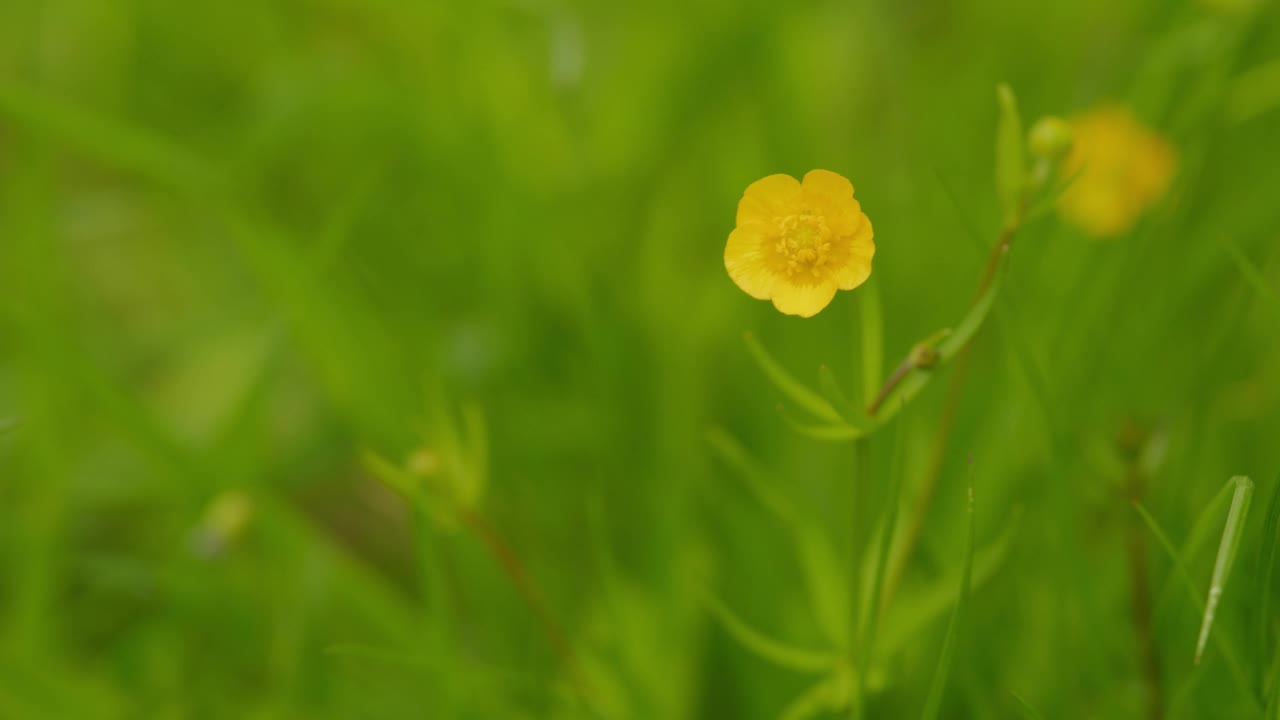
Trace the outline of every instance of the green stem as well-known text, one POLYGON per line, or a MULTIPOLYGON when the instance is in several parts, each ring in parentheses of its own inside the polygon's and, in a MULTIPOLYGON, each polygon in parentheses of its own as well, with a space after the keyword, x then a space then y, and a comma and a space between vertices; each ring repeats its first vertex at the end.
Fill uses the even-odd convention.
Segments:
MULTIPOLYGON (((861 562, 863 554, 861 517, 865 514, 859 504, 859 486, 865 485, 870 474, 870 456, 868 439, 864 438, 855 441, 855 475, 851 490, 851 533, 850 582, 850 632, 849 655, 852 664, 861 643, 862 631, 861 627, 862 573, 861 562)), ((855 666, 855 691, 852 700, 850 717, 854 720, 862 718, 866 665, 859 667, 855 666)))

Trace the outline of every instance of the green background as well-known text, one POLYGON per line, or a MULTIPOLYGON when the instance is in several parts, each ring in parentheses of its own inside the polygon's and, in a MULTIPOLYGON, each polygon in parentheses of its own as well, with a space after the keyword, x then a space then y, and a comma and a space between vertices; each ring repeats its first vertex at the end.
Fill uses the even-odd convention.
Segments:
MULTIPOLYGON (((870 442, 870 472, 854 474, 854 449, 795 435, 778 412, 782 396, 753 363, 741 336, 749 330, 804 382, 826 363, 852 395, 862 384, 856 290, 808 321, 786 316, 740 292, 724 273, 723 250, 743 188, 766 174, 828 168, 849 177, 876 231, 875 286, 883 297, 886 369, 922 337, 960 321, 1000 226, 992 168, 997 82, 1015 89, 1026 121, 1121 101, 1171 140, 1180 158, 1172 191, 1129 235, 1100 243, 1048 216, 1018 234, 993 316, 975 342, 954 426, 914 555, 881 619, 866 681, 865 717, 919 717, 936 671, 964 557, 967 459, 977 492, 973 590, 959 619, 942 718, 1018 718, 1018 693, 1045 718, 1150 718, 1154 701, 1174 718, 1259 718, 1280 656, 1265 561, 1276 530, 1264 521, 1280 467, 1280 163, 1280 20, 1269 2, 635 2, 308 0, 190 4, 155 0, 8 0, 0 4, 0 718, 775 718, 820 677, 776 665, 744 644, 710 608, 720 601, 756 629, 795 648, 831 649, 852 532, 870 536, 897 476, 906 526, 927 475, 951 369, 870 442), (1240 552, 1213 629, 1219 641, 1193 666, 1200 612, 1130 500, 1140 499, 1179 549, 1226 479, 1241 473, 1257 482, 1240 552), (487 426, 487 483, 478 509, 489 537, 404 500, 371 473, 367 452, 398 462, 417 446, 444 452, 464 407, 487 426), (796 524, 781 524, 719 453, 730 436, 749 453, 760 482, 796 509, 796 524), (207 548, 208 507, 227 493, 244 493, 254 511, 241 531, 207 548), (1133 608, 1138 584, 1153 594, 1145 620, 1133 608), (837 557, 796 551, 825 536, 837 557)), ((1205 514, 1210 537, 1185 555, 1199 598, 1206 594, 1226 504, 1205 514)))

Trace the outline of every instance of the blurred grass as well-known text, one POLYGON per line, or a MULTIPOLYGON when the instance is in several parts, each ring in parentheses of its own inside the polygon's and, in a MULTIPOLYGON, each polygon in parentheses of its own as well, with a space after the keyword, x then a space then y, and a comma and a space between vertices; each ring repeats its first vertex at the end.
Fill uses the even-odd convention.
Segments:
MULTIPOLYGON (((826 648, 829 630, 805 588, 844 586, 796 553, 797 531, 846 549, 853 450, 792 435, 741 337, 749 329, 801 382, 814 383, 823 364, 842 388, 864 388, 869 354, 851 292, 811 321, 784 317, 732 287, 721 258, 741 190, 764 174, 827 167, 850 177, 875 228, 885 358, 893 364, 919 339, 958 320, 1001 223, 991 162, 997 82, 1009 82, 1027 119, 1124 101, 1174 142, 1181 160, 1174 190, 1129 236, 1099 243, 1048 217, 1018 236, 991 326, 978 336, 936 495, 867 667, 866 717, 913 717, 923 709, 961 576, 965 457, 982 462, 971 591, 960 618, 940 717, 1137 717, 1146 714, 1148 685, 1133 608, 1128 537, 1147 531, 1128 504, 1140 501, 1174 545, 1196 548, 1194 526, 1228 476, 1274 479, 1280 460, 1278 178, 1280 21, 1272 3, 1142 1, 1039 4, 984 0, 878 3, 305 2, 182 4, 143 0, 49 0, 0 6, 0 717, 776 717, 812 683, 745 650, 700 599, 710 592, 752 626, 800 648, 826 648), (513 550, 567 639, 571 659, 559 658, 490 547, 467 531, 443 532, 370 475, 360 459, 366 449, 395 460, 436 442, 435 417, 474 402, 490 426, 485 519, 513 550), (222 536, 210 505, 239 491, 254 508, 243 528, 222 536)), ((1257 697, 1243 694, 1213 642, 1198 669, 1191 662, 1200 618, 1189 598, 1171 593, 1152 618, 1158 694, 1173 717, 1257 717, 1277 686, 1277 622, 1259 615, 1276 582, 1267 569, 1276 528, 1255 516, 1244 524, 1235 576, 1223 594, 1212 633, 1232 639, 1257 697)), ((900 480, 905 513, 915 504, 946 395, 938 382, 900 415, 901 478, 887 442, 873 445, 861 501, 880 508, 900 480)), ((1176 584, 1182 569, 1148 544, 1152 587, 1176 584)), ((1213 560, 1209 551, 1179 556, 1198 586, 1207 588, 1213 560)), ((812 698, 819 709, 845 690, 839 673, 812 698)))

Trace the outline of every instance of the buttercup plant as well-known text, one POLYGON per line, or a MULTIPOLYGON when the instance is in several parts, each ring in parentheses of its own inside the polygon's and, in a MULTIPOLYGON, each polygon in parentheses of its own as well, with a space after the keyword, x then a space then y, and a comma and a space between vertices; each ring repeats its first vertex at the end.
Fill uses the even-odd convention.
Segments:
MULTIPOLYGON (((1003 261, 1019 228, 1052 208, 1079 170, 1070 166, 1074 129, 1060 118, 1043 118, 1025 135, 1014 94, 1006 85, 997 87, 998 117, 995 141, 995 180, 1004 219, 970 308, 953 328, 940 329, 916 343, 885 379, 880 379, 882 337, 879 298, 872 283, 859 292, 863 363, 863 401, 851 402, 828 367, 820 369, 820 393, 795 378, 749 333, 746 338, 749 351, 778 391, 810 417, 798 420, 785 411, 783 417, 794 430, 818 440, 855 443, 858 484, 869 474, 868 440, 927 386, 937 370, 962 357, 987 318, 999 292, 1003 261)), ((822 673, 823 679, 795 701, 784 717, 801 719, 823 711, 847 711, 861 718, 865 692, 880 682, 870 663, 875 649, 875 632, 915 541, 935 478, 926 477, 921 497, 902 540, 894 540, 901 483, 896 477, 900 442, 895 441, 893 487, 880 514, 882 533, 874 540, 859 526, 866 513, 854 508, 850 572, 833 571, 836 554, 827 538, 795 523, 793 508, 776 514, 796 536, 796 547, 807 573, 849 577, 847 588, 821 591, 824 584, 811 578, 812 603, 832 646, 822 651, 790 647, 745 624, 722 600, 709 599, 710 607, 739 642, 766 659, 798 671, 822 673), (833 621, 833 605, 843 604, 846 621, 833 621), (873 547, 863 548, 863 540, 873 540, 873 547)), ((851 182, 828 170, 812 170, 799 182, 787 175, 771 175, 748 186, 739 204, 735 227, 726 244, 725 264, 732 281, 754 298, 771 300, 782 313, 810 317, 826 307, 839 289, 852 290, 868 283, 875 248, 871 223, 855 199, 851 182)), ((709 436, 716 451, 738 468, 746 466, 745 451, 721 432, 709 436)), ((945 651, 925 710, 937 712, 945 682, 950 653, 945 651)), ((752 478, 752 491, 776 509, 778 499, 752 478)), ((956 591, 957 607, 968 586, 968 575, 956 591)), ((945 442, 948 419, 939 431, 939 443, 945 442)), ((971 534, 965 563, 973 562, 971 534)), ((961 367, 952 376, 953 385, 962 381, 961 367)))

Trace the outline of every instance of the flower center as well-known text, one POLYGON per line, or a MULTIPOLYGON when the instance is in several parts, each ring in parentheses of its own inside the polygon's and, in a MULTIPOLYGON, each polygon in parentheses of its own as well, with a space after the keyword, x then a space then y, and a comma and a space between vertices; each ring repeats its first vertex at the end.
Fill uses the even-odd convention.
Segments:
POLYGON ((823 216, 803 213, 783 217, 778 222, 779 232, 775 248, 778 254, 786 263, 785 270, 788 277, 811 275, 816 278, 821 277, 823 268, 827 265, 831 248, 832 234, 823 216))

